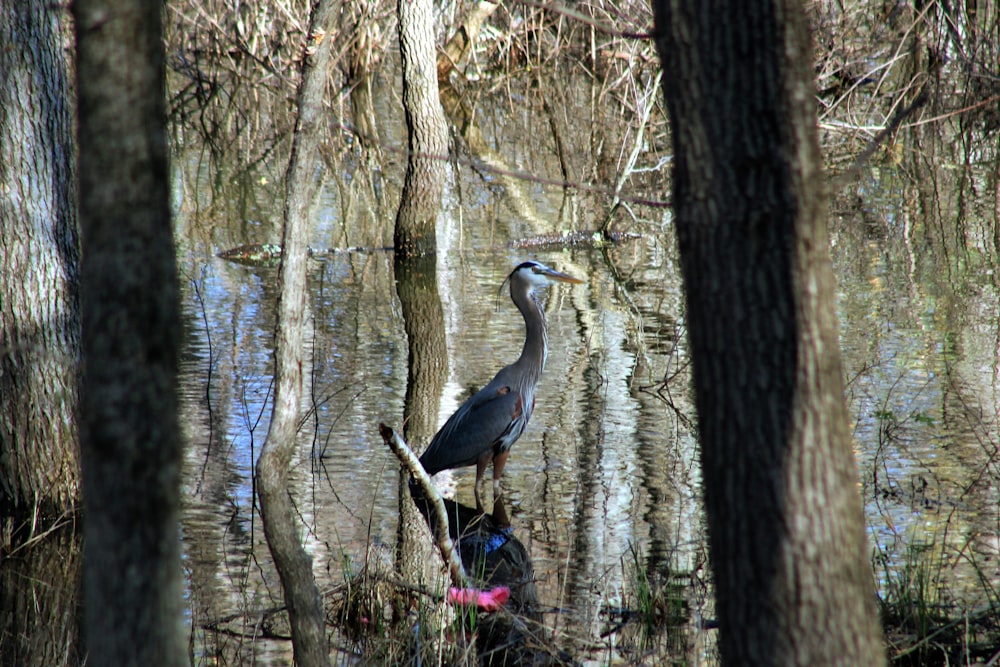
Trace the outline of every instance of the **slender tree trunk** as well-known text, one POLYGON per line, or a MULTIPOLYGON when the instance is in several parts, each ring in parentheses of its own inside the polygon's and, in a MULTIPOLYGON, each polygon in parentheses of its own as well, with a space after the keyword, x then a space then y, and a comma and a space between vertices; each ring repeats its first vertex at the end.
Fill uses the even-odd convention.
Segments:
POLYGON ((0 163, 0 417, 0 517, 18 524, 33 516, 48 520, 75 508, 79 491, 78 433, 75 413, 78 397, 80 346, 80 321, 78 291, 79 245, 77 225, 73 129, 67 44, 73 35, 65 27, 70 14, 56 4, 41 2, 1 2, 0 11, 0 144, 4 153, 0 163))
POLYGON ((717 598, 723 662, 734 665, 879 665, 884 661, 854 462, 847 431, 824 195, 811 77, 812 51, 801 7, 792 0, 700 3, 661 0, 655 4, 658 43, 675 150, 674 201, 686 296, 696 404, 699 416, 705 496, 717 598))
POLYGON ((78 0, 75 4, 78 68, 80 211, 82 247, 81 288, 84 362, 80 409, 85 533, 84 571, 85 639, 88 666, 152 665, 178 666, 186 664, 183 624, 179 534, 181 438, 177 420, 177 372, 180 335, 178 287, 170 213, 164 99, 164 57, 161 33, 161 3, 132 0, 78 0))
POLYGON ((333 22, 334 0, 320 0, 313 8, 309 31, 315 51, 304 58, 298 94, 298 115, 287 174, 282 259, 279 274, 280 291, 278 305, 275 359, 275 392, 270 428, 256 468, 257 488, 265 534, 282 584, 292 632, 294 660, 299 667, 329 665, 329 651, 322 600, 313 574, 311 558, 304 549, 298 531, 299 519, 289 496, 289 470, 296 448, 301 402, 305 394, 304 327, 307 310, 307 275, 308 249, 306 243, 310 210, 317 186, 316 175, 318 142, 332 38, 328 37, 317 43, 317 39, 333 22))
POLYGON ((436 249, 436 221, 445 179, 448 144, 447 124, 440 104, 436 65, 433 8, 431 0, 398 0, 397 13, 403 76, 403 103, 408 133, 409 156, 401 199, 395 223, 394 244, 396 253, 408 256, 433 253, 436 249))

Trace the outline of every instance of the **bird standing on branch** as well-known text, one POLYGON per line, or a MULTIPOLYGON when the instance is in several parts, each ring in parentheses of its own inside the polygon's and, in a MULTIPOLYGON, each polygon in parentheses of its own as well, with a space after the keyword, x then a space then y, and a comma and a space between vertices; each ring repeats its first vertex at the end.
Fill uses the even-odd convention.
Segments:
POLYGON ((518 360, 500 370, 491 382, 466 401, 447 421, 434 437, 419 460, 429 475, 433 475, 443 470, 476 465, 475 496, 478 510, 482 511, 480 484, 486 468, 493 463, 493 499, 499 498, 499 483, 511 446, 522 434, 532 414, 535 402, 535 393, 547 356, 547 332, 545 314, 537 299, 537 292, 554 282, 583 283, 580 279, 554 270, 538 262, 526 261, 517 266, 504 282, 510 284, 510 296, 525 320, 526 336, 522 352, 518 360))

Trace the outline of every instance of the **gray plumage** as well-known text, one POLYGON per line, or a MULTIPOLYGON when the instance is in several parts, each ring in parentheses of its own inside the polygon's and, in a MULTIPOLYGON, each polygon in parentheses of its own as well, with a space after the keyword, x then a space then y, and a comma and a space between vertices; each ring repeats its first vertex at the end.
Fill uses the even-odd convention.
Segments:
POLYGON ((492 462, 494 469, 494 500, 499 496, 499 481, 511 446, 522 434, 534 409, 535 393, 547 356, 547 330, 545 316, 535 293, 555 281, 581 283, 579 279, 559 272, 537 262, 529 261, 517 266, 508 277, 511 298, 524 318, 526 331, 524 344, 518 360, 500 370, 492 381, 461 405, 437 433, 419 460, 430 475, 448 469, 477 465, 475 493, 478 508, 482 509, 479 487, 485 470, 492 462))

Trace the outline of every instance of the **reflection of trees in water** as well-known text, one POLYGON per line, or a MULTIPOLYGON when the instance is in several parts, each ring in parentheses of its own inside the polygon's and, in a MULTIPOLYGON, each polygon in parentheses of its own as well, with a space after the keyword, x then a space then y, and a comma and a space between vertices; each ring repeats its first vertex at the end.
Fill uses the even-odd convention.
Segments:
MULTIPOLYGON (((436 258, 433 254, 420 257, 401 259, 395 261, 396 291, 400 301, 408 345, 407 381, 403 419, 405 439, 422 450, 433 436, 437 426, 438 405, 448 373, 447 346, 444 329, 444 314, 437 288, 436 258)), ((407 581, 434 583, 439 586, 437 555, 433 550, 433 542, 423 522, 419 518, 411 500, 408 485, 409 475, 400 467, 398 490, 400 520, 397 535, 397 569, 407 581)))
POLYGON ((842 343, 870 528, 876 547, 876 570, 880 596, 892 618, 901 618, 900 594, 914 595, 914 589, 898 588, 919 567, 933 576, 934 595, 943 595, 956 605, 950 613, 976 615, 986 602, 983 591, 1000 584, 995 568, 999 530, 995 512, 1000 475, 998 460, 998 368, 1000 364, 996 304, 1000 300, 997 198, 996 135, 969 129, 980 123, 981 115, 977 112, 901 129, 892 140, 901 150, 889 153, 838 197, 832 227, 837 240, 833 254, 841 275, 842 343))
MULTIPOLYGON (((873 158, 880 172, 894 172, 903 184, 894 190, 905 206, 894 208, 864 200, 866 238, 846 229, 841 239, 860 273, 888 259, 877 279, 908 275, 909 286, 890 285, 881 308, 889 309, 899 289, 918 300, 912 307, 916 320, 923 303, 938 312, 921 343, 928 356, 949 336, 960 340, 951 349, 955 386, 943 388, 941 430, 955 435, 949 450, 962 449, 962 475, 981 475, 963 499, 967 504, 988 503, 996 494, 996 467, 991 448, 995 442, 996 382, 987 369, 996 368, 996 334, 980 312, 996 294, 996 259, 1000 235, 995 209, 996 169, 976 170, 974 162, 991 159, 990 104, 951 119, 901 131, 873 158), (955 138, 961 154, 949 152, 955 138)), ((528 155, 530 168, 562 179, 549 118, 555 117, 564 141, 569 177, 614 183, 624 130, 632 122, 626 97, 617 94, 629 61, 612 43, 594 52, 579 37, 590 30, 562 19, 571 48, 553 48, 553 16, 532 10, 529 20, 489 44, 489 55, 467 70, 471 74, 493 72, 495 77, 461 82, 467 99, 479 96, 476 106, 486 144, 507 158, 528 155), (538 68, 542 53, 554 64, 561 55, 572 54, 593 71, 589 86, 563 85, 538 68), (542 95, 549 101, 550 113, 535 103, 542 95), (518 99, 514 115, 503 102, 518 99), (531 61, 533 74, 517 69, 531 61)), ((854 155, 891 114, 896 99, 908 97, 939 65, 930 60, 938 35, 951 44, 963 40, 961 56, 942 65, 963 75, 937 81, 936 107, 929 106, 915 122, 989 99, 990 82, 959 62, 995 63, 995 46, 985 37, 997 18, 984 11, 973 20, 959 14, 957 37, 941 21, 940 6, 918 22, 922 35, 907 46, 913 68, 880 57, 867 30, 905 28, 918 21, 916 16, 892 16, 880 25, 864 27, 858 23, 866 6, 858 3, 836 19, 823 18, 818 33, 852 24, 852 38, 821 44, 820 88, 841 87, 823 98, 824 130, 835 155, 854 155), (875 81, 864 82, 871 59, 887 67, 874 72, 875 81), (962 88, 969 98, 944 94, 944 87, 962 88)), ((268 232, 269 216, 257 214, 263 226, 244 223, 278 196, 258 181, 291 126, 284 100, 290 90, 285 79, 257 62, 265 41, 245 37, 262 24, 237 29, 234 17, 217 23, 234 27, 212 37, 217 45, 242 33, 247 44, 232 51, 203 49, 176 74, 191 77, 173 108, 188 132, 207 131, 219 156, 217 175, 229 170, 244 187, 232 201, 222 197, 202 211, 203 229, 242 238, 268 232), (205 78, 212 56, 227 64, 205 78), (222 221, 241 220, 240 226, 219 232, 222 221), (210 103, 207 112, 194 104, 200 100, 210 103)), ((385 10, 375 2, 350 7, 368 33, 356 43, 374 45, 353 49, 331 76, 350 83, 332 102, 333 116, 359 132, 328 131, 322 154, 334 173, 325 185, 337 217, 330 245, 386 246, 388 202, 394 202, 401 182, 401 153, 379 149, 403 145, 398 112, 386 79, 396 66, 391 56, 381 58, 374 52, 386 47, 385 10)), ((663 569, 678 529, 667 507, 677 500, 672 478, 653 457, 638 454, 644 491, 649 497, 649 565, 654 571, 663 569)), ((293 63, 299 29, 286 17, 275 20, 284 32, 269 43, 271 68, 293 63)), ((549 210, 540 210, 532 189, 521 184, 522 204, 510 196, 519 189, 507 182, 498 196, 522 218, 544 225, 549 210)), ((591 444, 582 449, 581 489, 596 483, 591 459, 600 458, 598 424, 580 431, 591 444)), ((983 511, 967 522, 970 536, 988 552, 997 531, 983 511)), ((481 190, 491 194, 498 178, 470 171, 461 173, 466 203, 475 201, 467 182, 484 183, 481 190)), ((883 331, 844 332, 844 338, 864 337, 870 352, 892 339, 883 331)), ((660 434, 643 432, 644 448, 661 452, 660 434)), ((231 461, 211 461, 223 476, 234 477, 231 461)), ((659 124, 653 147, 664 150, 667 131, 659 124)), ((582 217, 591 217, 601 204, 584 200, 582 217)), ((226 483, 219 481, 215 504, 225 505, 226 483)), ((582 552, 594 551, 588 537, 575 537, 582 552)), ((663 172, 654 172, 641 184, 655 187, 663 172)), ((513 25, 512 17, 498 15, 500 30, 513 25)), ((640 409, 652 415, 660 408, 654 400, 640 409)), ((562 530, 556 511, 546 527, 562 530)), ((234 246, 209 239, 206 246, 234 246)), ((863 200, 870 195, 859 188, 853 192, 863 200)), ((917 435, 930 429, 915 422, 917 435)), ((555 490, 551 499, 554 506, 562 500, 555 490)), ((535 517, 547 510, 531 508, 535 517)))
MULTIPOLYGON (((999 528, 994 511, 1000 479, 1000 430, 999 377, 995 371, 1000 365, 1000 336, 994 304, 1000 299, 1000 262, 997 169, 981 162, 986 156, 977 136, 953 141, 939 127, 916 129, 908 139, 917 150, 903 165, 915 190, 913 224, 906 234, 912 253, 908 258, 913 269, 909 274, 915 316, 921 319, 923 353, 935 369, 935 412, 913 426, 944 449, 931 460, 921 457, 939 499, 957 511, 938 511, 938 521, 957 555, 964 552, 968 543, 986 546, 987 551, 969 557, 976 569, 996 557, 999 528)), ((957 568, 955 583, 965 578, 957 568)), ((1000 584, 1000 578, 993 572, 993 586, 1000 584)), ((995 141, 992 162, 996 162, 995 141)))
MULTIPOLYGON (((607 530, 605 518, 610 500, 608 490, 605 486, 603 455, 606 435, 603 420, 598 417, 582 420, 578 427, 577 487, 573 501, 572 534, 569 557, 572 563, 566 574, 566 599, 575 616, 571 632, 580 643, 586 643, 589 637, 599 634, 599 612, 598 601, 603 594, 605 576, 602 570, 605 562, 607 530)), ((603 377, 596 366, 597 356, 590 356, 582 375, 585 382, 584 401, 591 415, 607 415, 603 377)))

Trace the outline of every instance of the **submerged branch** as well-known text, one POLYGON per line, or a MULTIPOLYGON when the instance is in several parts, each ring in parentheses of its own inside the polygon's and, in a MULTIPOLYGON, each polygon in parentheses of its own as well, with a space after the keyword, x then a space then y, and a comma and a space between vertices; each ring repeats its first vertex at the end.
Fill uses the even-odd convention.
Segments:
POLYGON ((453 585, 460 588, 467 588, 470 584, 457 550, 450 536, 447 513, 443 499, 433 485, 429 476, 413 452, 397 431, 384 424, 379 424, 379 431, 384 441, 411 474, 424 493, 429 502, 433 519, 436 544, 448 568, 453 585))

